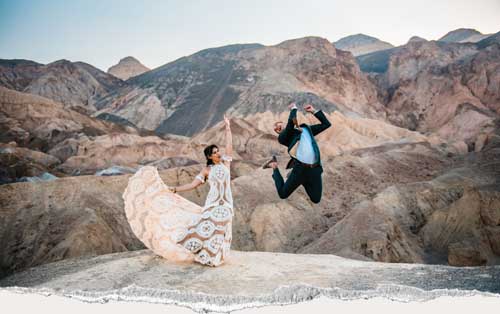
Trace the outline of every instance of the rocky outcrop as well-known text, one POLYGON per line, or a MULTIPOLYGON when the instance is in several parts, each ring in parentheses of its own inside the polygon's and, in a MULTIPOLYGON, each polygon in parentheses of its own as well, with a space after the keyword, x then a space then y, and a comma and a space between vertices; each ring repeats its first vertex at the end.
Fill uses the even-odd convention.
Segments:
POLYGON ((433 68, 441 68, 460 60, 462 60, 475 54, 478 52, 477 48, 471 44, 467 45, 463 44, 446 44, 440 45, 436 42, 419 41, 421 42, 412 42, 402 47, 400 47, 391 55, 386 74, 387 86, 390 87, 403 82, 414 79, 422 70, 433 68))
POLYGON ((395 262, 409 261, 423 263, 446 263, 457 266, 474 266, 499 263, 500 256, 493 251, 495 247, 491 242, 500 237, 500 229, 492 223, 482 219, 483 213, 497 214, 500 197, 499 191, 490 191, 480 186, 494 183, 494 178, 490 177, 488 181, 483 178, 475 182, 473 187, 469 187, 461 181, 464 176, 473 177, 472 173, 453 171, 424 184, 417 183, 388 188, 377 195, 372 201, 361 203, 340 223, 336 225, 323 235, 321 239, 300 251, 304 253, 320 252, 325 253, 335 252, 340 255, 352 256, 360 253, 378 261, 395 262))
POLYGON ((362 69, 371 72, 370 78, 378 87, 379 99, 387 106, 389 120, 396 125, 424 133, 432 133, 447 141, 465 141, 470 145, 480 135, 491 131, 493 121, 498 115, 498 107, 500 103, 498 87, 498 77, 500 62, 500 46, 497 37, 492 36, 476 44, 466 44, 439 42, 417 41, 388 51, 375 53, 358 58, 362 69))
POLYGON ((7 144, 0 143, 0 184, 12 183, 24 177, 35 177, 40 176, 47 172, 52 170, 56 166, 60 164, 60 160, 53 156, 42 152, 21 147, 18 147, 15 141, 7 144))
POLYGON ((107 72, 112 75, 123 80, 126 80, 130 78, 144 73, 151 70, 145 66, 133 57, 129 56, 120 60, 119 63, 109 68, 107 72))
POLYGON ((483 49, 462 67, 457 67, 461 73, 461 79, 463 83, 470 91, 477 98, 489 109, 493 111, 497 114, 500 114, 500 35, 497 44, 492 44, 483 49))
POLYGON ((394 47, 392 44, 382 41, 374 37, 369 36, 362 34, 358 34, 345 37, 333 43, 337 49, 343 50, 351 52, 354 56, 358 56, 378 51, 383 50, 389 49, 394 47))
MULTIPOLYGON (((476 136, 491 129, 492 121, 498 113, 499 98, 497 70, 500 65, 500 47, 492 46, 473 55, 466 62, 456 61, 444 66, 426 66, 417 72, 415 77, 399 83, 391 93, 387 106, 389 110, 390 119, 398 125, 423 132, 437 132, 442 138, 449 139, 453 138, 468 141, 474 141, 476 136)), ((389 69, 388 78, 392 75, 389 69)), ((401 80, 399 73, 397 80, 401 80)))
POLYGON ((88 139, 97 136, 106 134, 137 133, 133 128, 123 126, 108 122, 97 120, 65 107, 61 104, 45 98, 0 87, 0 140, 2 151, 0 164, 1 172, 0 183, 7 183, 14 182, 23 177, 34 177, 49 172, 57 176, 65 175, 55 168, 77 152, 77 143, 84 138, 88 139))
POLYGON ((105 169, 114 166, 120 166, 136 168, 142 165, 157 162, 166 158, 180 157, 192 153, 187 148, 185 141, 175 140, 165 140, 155 136, 147 136, 143 137, 138 135, 122 133, 114 133, 91 138, 83 136, 77 140, 73 139, 69 139, 54 147, 49 153, 60 158, 63 163, 56 168, 62 172, 68 174, 77 175, 92 174, 101 169, 105 169))
POLYGON ((20 146, 27 147, 46 152, 65 139, 75 137, 79 134, 84 134, 88 136, 93 136, 116 132, 133 132, 133 129, 107 122, 94 119, 73 110, 66 108, 61 104, 40 96, 17 92, 6 88, 0 87, 0 128, 1 130, 0 141, 6 143, 14 141, 20 146))

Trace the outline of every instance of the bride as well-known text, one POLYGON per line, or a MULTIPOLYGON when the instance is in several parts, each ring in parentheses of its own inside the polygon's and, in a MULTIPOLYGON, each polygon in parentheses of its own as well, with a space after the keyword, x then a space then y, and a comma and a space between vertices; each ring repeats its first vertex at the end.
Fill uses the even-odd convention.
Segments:
POLYGON ((150 249, 157 254, 169 260, 180 262, 190 262, 195 261, 205 265, 220 266, 229 256, 232 233, 233 202, 230 184, 230 163, 232 159, 232 138, 229 119, 224 115, 226 138, 225 154, 223 156, 216 145, 211 145, 203 149, 207 164, 190 184, 174 187, 167 187, 161 179, 156 168, 151 166, 144 166, 131 177, 123 194, 126 216, 135 235, 150 249), (194 189, 205 182, 209 182, 210 188, 204 207, 199 206, 180 196, 176 193, 194 189))

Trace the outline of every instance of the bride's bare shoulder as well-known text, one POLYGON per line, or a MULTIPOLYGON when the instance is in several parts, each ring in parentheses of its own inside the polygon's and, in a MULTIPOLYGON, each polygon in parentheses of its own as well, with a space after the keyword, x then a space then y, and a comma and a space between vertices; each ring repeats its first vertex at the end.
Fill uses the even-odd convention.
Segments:
POLYGON ((211 166, 206 166, 202 169, 201 173, 205 175, 205 177, 208 176, 209 173, 211 168, 209 167, 211 166))

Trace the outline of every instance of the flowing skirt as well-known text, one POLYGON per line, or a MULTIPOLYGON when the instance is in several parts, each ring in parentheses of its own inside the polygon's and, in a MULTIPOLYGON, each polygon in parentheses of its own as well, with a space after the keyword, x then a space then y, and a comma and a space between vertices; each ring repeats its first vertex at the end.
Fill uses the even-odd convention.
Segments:
MULTIPOLYGON (((126 216, 133 232, 149 249, 168 260, 179 262, 189 262, 196 261, 205 265, 216 266, 220 265, 228 255, 231 239, 231 219, 220 219, 221 208, 204 208, 170 191, 160 177, 156 168, 149 166, 144 166, 131 177, 123 194, 126 216)), ((228 209, 231 217, 233 209, 228 209)))

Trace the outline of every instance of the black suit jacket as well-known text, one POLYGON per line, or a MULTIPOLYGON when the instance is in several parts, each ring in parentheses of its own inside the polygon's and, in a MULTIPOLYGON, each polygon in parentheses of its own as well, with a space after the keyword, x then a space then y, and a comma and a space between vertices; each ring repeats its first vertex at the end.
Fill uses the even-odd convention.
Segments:
MULTIPOLYGON (((296 119, 297 109, 292 109, 290 113, 288 121, 286 126, 284 130, 279 134, 278 139, 279 143, 288 147, 288 152, 291 158, 287 165, 287 169, 293 167, 294 162, 296 159, 296 150, 300 141, 301 133, 300 131, 294 128, 293 119, 296 119)), ((318 161, 321 167, 321 161, 319 148, 314 137, 316 135, 329 128, 331 124, 322 111, 318 111, 314 115, 321 123, 313 125, 301 124, 300 127, 308 129, 312 135, 312 142, 313 148, 318 157, 318 161)))

